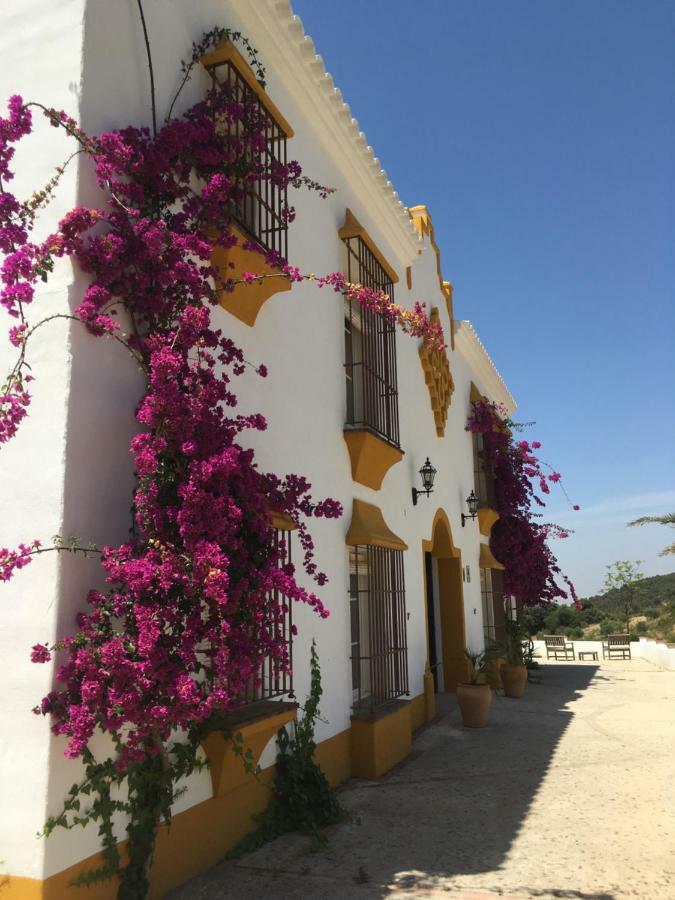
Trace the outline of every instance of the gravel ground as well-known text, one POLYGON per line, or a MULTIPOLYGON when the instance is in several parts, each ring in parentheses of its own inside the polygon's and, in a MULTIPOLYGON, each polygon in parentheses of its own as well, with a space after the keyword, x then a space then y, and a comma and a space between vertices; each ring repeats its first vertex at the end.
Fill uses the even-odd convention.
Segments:
POLYGON ((542 684, 529 684, 521 701, 495 696, 487 729, 463 729, 453 697, 445 697, 441 716, 417 735, 410 759, 378 782, 351 781, 339 792, 347 820, 327 831, 324 845, 300 834, 286 836, 237 861, 226 861, 171 895, 174 900, 365 900, 372 898, 440 898, 468 900, 550 898, 675 900, 675 672, 660 671, 639 658, 628 662, 542 664, 542 684))

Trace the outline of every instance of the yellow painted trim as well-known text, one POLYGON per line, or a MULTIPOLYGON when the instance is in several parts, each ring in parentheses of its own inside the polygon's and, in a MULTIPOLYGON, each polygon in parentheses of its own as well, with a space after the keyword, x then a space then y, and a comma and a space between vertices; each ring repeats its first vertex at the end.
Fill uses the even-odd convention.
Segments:
POLYGON ((479 390, 473 381, 472 381, 470 385, 470 402, 475 403, 483 402, 487 402, 486 399, 479 390))
POLYGON ((460 557, 460 551, 454 544, 450 522, 446 512, 442 508, 438 508, 435 514, 431 530, 431 535, 430 539, 422 541, 423 552, 431 552, 433 556, 437 558, 454 557, 460 557), (436 533, 439 528, 439 534, 436 533))
MULTIPOLYGON (((450 370, 448 358, 445 348, 439 350, 429 346, 426 339, 418 350, 428 390, 438 438, 444 436, 448 412, 454 390, 454 383, 450 370)), ((440 318, 437 306, 433 307, 429 318, 432 324, 440 325, 440 318)))
POLYGON ((349 454, 353 481, 375 490, 379 490, 385 476, 391 467, 401 461, 403 457, 403 451, 366 429, 345 429, 344 438, 349 454))
POLYGON ((350 209, 347 207, 345 215, 345 222, 338 232, 338 236, 343 240, 356 237, 360 238, 368 247, 387 274, 389 278, 394 284, 398 282, 398 276, 396 272, 387 261, 367 231, 358 221, 350 209))
POLYGON ((352 774, 357 778, 376 779, 404 760, 411 753, 412 741, 411 714, 410 702, 399 702, 391 710, 380 713, 371 718, 352 717, 351 729, 352 743, 352 774))
POLYGON ((410 699, 410 713, 411 727, 413 732, 425 724, 427 720, 426 711, 426 706, 427 708, 425 692, 410 699))
POLYGON ((492 528, 495 523, 500 517, 496 510, 486 506, 478 509, 477 513, 477 517, 479 525, 479 530, 482 535, 489 536, 492 528))
MULTIPOLYGON (((249 777, 239 757, 235 756, 231 739, 227 739, 220 733, 213 732, 202 743, 210 764, 210 771, 214 797, 220 797, 230 792, 247 781, 249 777)), ((253 757, 251 762, 255 765, 269 742, 282 726, 296 719, 296 709, 286 708, 272 715, 267 715, 259 719, 233 726, 233 733, 240 732, 243 738, 243 746, 252 751, 253 757)))
MULTIPOLYGON (((423 553, 431 552, 438 566, 440 622, 436 623, 441 635, 441 656, 443 668, 444 692, 453 692, 457 684, 466 678, 467 669, 464 651, 466 646, 464 611, 463 584, 461 573, 461 551, 454 546, 451 526, 446 512, 439 507, 434 517, 431 538, 422 542, 423 581, 426 599, 428 588, 423 553)), ((433 691, 433 677, 428 667, 430 657, 429 644, 428 603, 424 602, 427 649, 427 667, 429 682, 425 671, 425 691, 428 695, 428 719, 435 717, 435 697, 433 691)))
POLYGON ((408 548, 404 541, 389 529, 383 517, 381 510, 376 506, 354 498, 352 510, 352 517, 345 541, 348 546, 369 545, 398 550, 407 550, 408 548))
POLYGON ((271 296, 291 289, 291 280, 266 261, 264 255, 256 251, 244 249, 242 242, 251 240, 232 222, 230 229, 237 239, 237 244, 231 247, 214 246, 210 264, 220 272, 223 281, 240 278, 245 271, 258 275, 271 276, 249 284, 242 283, 235 286, 231 292, 223 289, 217 291, 219 304, 226 310, 248 326, 253 326, 262 307, 271 296))
POLYGON ((425 711, 425 721, 430 722, 435 718, 436 712, 436 705, 433 674, 427 663, 424 675, 424 689, 425 711))
MULTIPOLYGON (((274 766, 264 770, 258 780, 252 776, 230 792, 203 802, 174 816, 170 832, 164 827, 160 828, 151 874, 151 898, 158 900, 172 890, 221 861, 224 855, 235 847, 241 839, 255 827, 253 816, 263 811, 269 800, 269 787, 274 777, 274 766)), ((6 900, 115 900, 118 886, 116 881, 97 883, 88 888, 72 886, 71 882, 80 874, 102 864, 101 854, 95 854, 43 880, 5 874, 0 876, 0 898, 6 900)), ((349 779, 351 772, 351 729, 347 729, 318 744, 314 756, 333 786, 349 779)), ((233 761, 239 770, 244 770, 240 759, 233 761)), ((126 841, 118 845, 121 853, 125 853, 126 841)))
POLYGON ((502 570, 505 568, 494 556, 488 544, 482 542, 480 545, 479 568, 488 568, 502 570))
POLYGON ((230 61, 249 86, 253 90, 264 107, 288 139, 293 137, 294 133, 292 128, 257 80, 251 68, 230 40, 224 37, 214 50, 200 59, 200 62, 207 70, 230 61))
POLYGON ((294 531, 298 527, 294 520, 287 514, 282 512, 274 511, 270 513, 270 526, 275 529, 285 531, 294 531))
POLYGON ((440 289, 445 299, 450 323, 450 345, 453 351, 455 347, 454 332, 453 285, 448 281, 443 280, 441 266, 440 250, 435 240, 433 223, 428 209, 424 204, 408 208, 408 212, 421 238, 428 236, 433 249, 436 253, 437 265, 437 271, 440 289))
POLYGON ((349 728, 317 744, 314 756, 315 760, 320 766, 331 786, 336 786, 351 777, 351 730, 349 728))

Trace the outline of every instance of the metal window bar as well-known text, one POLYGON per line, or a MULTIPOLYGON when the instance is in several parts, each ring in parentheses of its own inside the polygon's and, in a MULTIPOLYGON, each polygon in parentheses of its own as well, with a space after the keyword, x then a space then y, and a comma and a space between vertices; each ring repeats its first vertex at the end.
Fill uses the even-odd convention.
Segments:
POLYGON ((483 458, 484 439, 482 434, 478 433, 473 433, 474 480, 475 491, 480 501, 480 505, 489 507, 494 509, 496 501, 495 498, 494 475, 491 469, 483 458))
MULTIPOLYGON (((261 661, 258 669, 250 678, 239 699, 244 705, 287 695, 293 699, 293 640, 292 602, 277 588, 267 593, 266 600, 269 615, 266 635, 261 634, 257 636, 283 646, 282 655, 268 656, 261 661)), ((291 531, 271 528, 274 549, 278 555, 280 568, 292 563, 291 540, 291 531)), ((208 680, 213 688, 214 651, 210 642, 206 641, 199 646, 197 655, 205 669, 203 677, 208 680)), ((228 687, 227 683, 219 686, 228 687)))
POLYGON ((350 594, 352 633, 352 673, 353 705, 355 709, 372 710, 409 693, 403 552, 367 545, 352 548, 350 554, 350 594))
MULTIPOLYGON (((270 637, 274 642, 283 644, 285 659, 268 657, 263 660, 257 673, 252 677, 246 690, 245 701, 247 703, 293 694, 293 685, 292 602, 276 587, 267 594, 266 598, 270 615, 270 637)), ((291 531, 273 529, 274 550, 280 554, 279 567, 292 563, 291 540, 291 531)))
POLYGON ((504 613, 504 601, 501 571, 481 567, 480 571, 482 607, 483 611, 483 629, 486 642, 502 642, 505 638, 504 613))
POLYGON ((232 217, 248 236, 258 242, 264 249, 278 253, 282 258, 287 259, 287 223, 283 215, 287 205, 287 190, 275 183, 274 171, 287 165, 287 136, 230 60, 208 68, 213 86, 224 93, 231 102, 243 108, 243 116, 220 117, 218 127, 229 147, 230 170, 225 174, 234 179, 232 217), (244 139, 244 123, 265 135, 265 143, 263 149, 254 149, 250 141, 244 139))
MULTIPOLYGON (((347 389, 347 424, 356 427, 366 427, 398 447, 400 439, 399 430, 395 326, 381 315, 363 308, 358 301, 345 299, 345 365, 347 389)), ((365 242, 359 237, 345 238, 347 280, 377 291, 384 291, 393 300, 395 287, 389 276, 365 242)))

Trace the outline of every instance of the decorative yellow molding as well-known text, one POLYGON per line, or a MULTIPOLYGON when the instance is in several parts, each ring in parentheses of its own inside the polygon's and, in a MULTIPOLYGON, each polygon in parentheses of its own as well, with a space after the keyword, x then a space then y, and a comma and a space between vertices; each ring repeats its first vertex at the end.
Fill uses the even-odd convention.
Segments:
POLYGON ((251 68, 229 39, 223 38, 214 50, 200 59, 200 63, 208 70, 228 62, 232 64, 258 98, 262 105, 272 117, 288 139, 293 137, 294 133, 292 128, 269 97, 262 86, 257 80, 251 68))
POLYGON ((424 204, 408 208, 411 219, 421 238, 428 236, 437 258, 437 271, 440 289, 445 299, 450 323, 450 347, 455 350, 453 299, 453 288, 451 282, 443 280, 441 268, 440 250, 435 240, 433 223, 428 209, 424 204))
POLYGON ((385 521, 381 510, 376 506, 357 499, 353 499, 352 516, 345 542, 348 546, 369 545, 381 547, 386 549, 407 550, 407 545, 403 540, 390 530, 385 521))
MULTIPOLYGON (((451 375, 447 353, 445 349, 439 350, 430 348, 426 340, 419 350, 419 354, 427 385, 438 438, 444 436, 448 412, 454 390, 454 382, 451 375)), ((440 324, 440 318, 437 306, 431 309, 430 321, 434 324, 440 324)))
POLYGON ((452 530, 447 513, 440 507, 436 512, 434 518, 431 531, 431 537, 422 541, 423 552, 431 552, 435 558, 459 558, 461 554, 459 549, 455 547, 452 534, 452 530))
POLYGON ((478 509, 477 515, 480 533, 485 536, 489 536, 492 527, 499 518, 499 514, 493 508, 485 506, 478 509))
MULTIPOLYGON (((280 704, 273 701, 256 705, 237 711, 245 717, 249 709, 259 706, 260 710, 259 715, 248 721, 244 720, 237 722, 235 713, 232 724, 232 733, 241 732, 243 739, 243 746, 253 752, 252 762, 256 764, 269 741, 283 725, 296 719, 296 705, 280 704), (282 707, 278 712, 274 707, 282 707)), ((214 797, 223 796, 246 782, 249 776, 240 759, 234 754, 232 739, 226 739, 220 732, 213 732, 201 743, 208 757, 214 797)))
POLYGON ((286 513, 276 511, 272 511, 269 516, 270 520, 270 526, 275 529, 283 531, 293 531, 297 529, 297 525, 293 519, 286 513))
POLYGON ((343 240, 357 237, 364 241, 368 248, 373 254, 388 276, 393 283, 398 283, 398 277, 396 271, 392 268, 366 230, 358 221, 350 209, 346 207, 345 221, 338 233, 339 238, 343 240))
POLYGON ((267 262, 263 254, 252 250, 243 249, 242 243, 251 240, 233 222, 229 228, 237 240, 237 244, 229 248, 217 246, 213 249, 211 263, 219 272, 223 281, 239 279, 244 272, 250 272, 257 275, 270 276, 249 284, 243 283, 236 285, 232 291, 218 290, 218 299, 221 306, 245 324, 252 328, 264 303, 274 294, 290 290, 291 282, 289 278, 267 262))
POLYGON ((373 714, 362 716, 356 713, 352 716, 351 725, 352 747, 352 776, 375 780, 406 758, 411 751, 412 736, 411 710, 409 701, 396 701, 384 709, 376 710, 373 714))
POLYGON ((374 490, 379 490, 383 480, 389 469, 403 458, 403 452, 367 429, 348 429, 343 432, 349 453, 353 480, 374 490))
POLYGON ((479 568, 488 568, 502 570, 505 568, 494 556, 488 544, 482 543, 480 545, 479 568))

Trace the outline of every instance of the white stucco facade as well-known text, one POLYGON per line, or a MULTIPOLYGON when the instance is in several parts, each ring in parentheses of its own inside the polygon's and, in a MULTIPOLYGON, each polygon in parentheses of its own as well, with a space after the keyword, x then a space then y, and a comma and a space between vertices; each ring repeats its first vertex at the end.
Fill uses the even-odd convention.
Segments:
MULTIPOLYGON (((308 689, 308 645, 316 638, 325 689, 317 743, 349 730, 352 705, 348 560, 345 540, 354 498, 379 506, 389 528, 409 546, 404 555, 410 697, 421 696, 428 653, 423 543, 431 539, 435 514, 442 509, 450 523, 453 542, 471 579, 463 581, 465 644, 480 648, 483 632, 478 561, 482 537, 475 521, 461 527, 466 498, 474 486, 472 438, 465 430, 472 382, 482 394, 514 410, 513 401, 469 322, 470 299, 455 297, 454 349, 449 345, 453 327, 439 280, 437 252, 429 236, 420 238, 299 23, 284 0, 202 0, 198 5, 177 0, 146 0, 160 118, 177 86, 180 61, 194 41, 215 24, 241 28, 257 48, 268 73, 267 93, 295 130, 288 149, 309 176, 338 189, 326 199, 301 191, 291 198, 298 215, 289 230, 289 261, 305 272, 328 273, 342 268, 342 247, 338 233, 349 207, 398 276, 396 301, 410 308, 417 299, 439 309, 454 388, 443 437, 438 438, 419 352, 421 341, 396 333, 401 461, 389 470, 378 492, 354 481, 343 433, 346 413, 342 298, 305 282, 269 299, 251 328, 220 308, 214 314, 218 325, 244 349, 246 358, 269 367, 267 380, 244 374, 237 385, 241 411, 262 413, 270 423, 266 433, 249 436, 262 469, 306 475, 317 497, 330 496, 343 503, 343 519, 313 522, 317 564, 330 578, 320 593, 331 614, 325 622, 303 607, 295 610, 295 691, 301 703, 308 689), (411 487, 421 487, 418 471, 428 456, 438 471, 432 495, 412 504, 411 487)), ((14 440, 4 447, 0 479, 3 514, 0 546, 70 534, 103 545, 126 539, 134 471, 127 446, 135 430, 134 409, 143 387, 137 372, 119 347, 57 321, 36 338, 31 357, 36 377, 29 417, 14 440)), ((52 686, 53 668, 30 664, 30 646, 68 633, 89 587, 102 581, 96 561, 55 554, 42 556, 0 589, 5 687, 0 705, 0 793, 4 808, 0 826, 0 855, 7 873, 41 881, 97 851, 96 833, 60 833, 43 842, 35 837, 49 814, 58 813, 66 789, 78 778, 77 765, 62 758, 65 741, 51 737, 48 722, 29 711, 52 686)), ((149 96, 145 52, 135 4, 128 0, 23 0, 20 11, 9 4, 0 9, 1 98, 15 93, 67 111, 91 133, 149 121, 149 96)), ((45 182, 72 149, 65 138, 35 114, 39 124, 17 153, 17 194, 27 194, 45 182)), ((40 228, 48 232, 69 208, 97 202, 88 162, 82 157, 64 176, 55 201, 44 211, 40 228)), ((79 303, 85 279, 64 261, 36 300, 32 315, 68 310, 79 303)), ((203 771, 177 808, 186 809, 210 797, 210 777, 203 771)), ((207 85, 206 74, 197 72, 181 102, 193 103, 207 85)), ((14 357, 2 340, 0 362, 6 370, 14 357)), ((263 766, 274 762, 273 741, 260 759, 263 766)))

